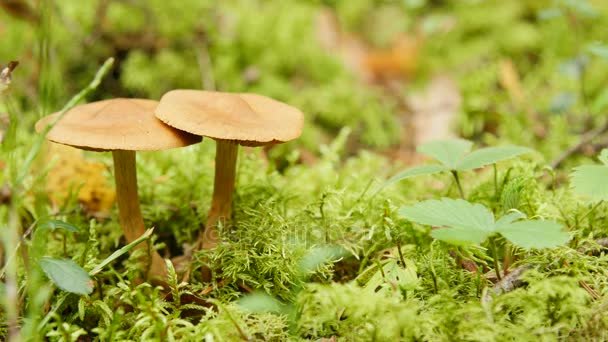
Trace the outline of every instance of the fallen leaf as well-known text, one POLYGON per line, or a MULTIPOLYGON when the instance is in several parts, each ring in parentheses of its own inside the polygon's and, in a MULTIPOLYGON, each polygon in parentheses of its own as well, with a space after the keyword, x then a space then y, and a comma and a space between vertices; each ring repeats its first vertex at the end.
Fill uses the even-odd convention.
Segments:
POLYGON ((82 151, 68 146, 58 144, 50 143, 48 151, 45 158, 47 163, 52 163, 46 181, 46 190, 54 206, 59 207, 67 200, 70 192, 78 190, 78 200, 92 216, 104 217, 108 216, 115 199, 115 191, 105 175, 107 166, 102 163, 89 161, 85 159, 82 151))
POLYGON ((381 81, 395 79, 406 79, 412 76, 416 70, 418 57, 418 52, 422 43, 422 39, 418 37, 410 35, 406 33, 401 33, 394 41, 392 45, 389 49, 370 49, 367 53, 364 60, 364 66, 374 81, 381 81))

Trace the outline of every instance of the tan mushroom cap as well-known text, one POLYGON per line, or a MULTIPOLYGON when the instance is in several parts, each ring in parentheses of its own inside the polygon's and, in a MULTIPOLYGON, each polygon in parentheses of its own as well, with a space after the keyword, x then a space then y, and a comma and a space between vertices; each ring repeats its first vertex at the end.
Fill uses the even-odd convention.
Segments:
POLYGON ((252 146, 283 142, 295 139, 301 135, 304 121, 303 113, 294 107, 261 95, 241 93, 230 93, 194 90, 173 90, 163 95, 155 112, 158 118, 169 125, 191 133, 216 139, 229 140, 235 140, 244 145, 252 146))
MULTIPOLYGON (((91 150, 130 150, 134 151, 155 150, 161 150, 185 146, 202 141, 201 137, 178 130, 163 123, 154 116, 154 110, 158 104, 155 100, 118 98, 118 99, 105 100, 77 106, 68 111, 54 127, 48 132, 47 139, 58 143, 91 150)), ((36 129, 39 133, 48 125, 54 122, 61 113, 54 113, 39 120, 36 125, 36 129)))

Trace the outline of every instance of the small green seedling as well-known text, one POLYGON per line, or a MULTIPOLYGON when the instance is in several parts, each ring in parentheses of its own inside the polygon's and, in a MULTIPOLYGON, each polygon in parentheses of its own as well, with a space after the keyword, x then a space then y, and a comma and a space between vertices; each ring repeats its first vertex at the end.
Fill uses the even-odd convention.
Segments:
POLYGON ((442 198, 441 200, 430 200, 418 203, 412 206, 400 208, 399 214, 409 220, 420 224, 438 227, 431 232, 431 236, 438 240, 457 245, 479 245, 488 238, 497 279, 501 279, 498 263, 498 256, 495 239, 495 235, 499 234, 516 246, 526 249, 555 247, 566 243, 570 238, 568 234, 562 231, 562 226, 554 221, 542 220, 525 220, 525 215, 520 212, 512 211, 497 220, 489 209, 480 204, 474 204, 461 199, 442 198))
POLYGON ((562 231, 562 226, 554 221, 544 220, 525 220, 525 215, 519 212, 511 212, 497 220, 489 209, 482 205, 459 199, 443 198, 439 200, 427 200, 408 207, 401 208, 399 212, 401 216, 411 221, 421 224, 439 227, 431 232, 431 236, 439 240, 454 244, 464 245, 471 244, 479 244, 494 234, 499 234, 515 245, 524 249, 556 247, 565 243, 569 240, 569 235, 562 231))
MULTIPOLYGON (((440 164, 423 165, 407 169, 401 172, 390 179, 384 184, 383 188, 404 179, 416 176, 433 174, 446 171, 450 171, 458 187, 461 197, 465 198, 458 176, 458 172, 476 169, 527 153, 534 151, 528 148, 517 146, 504 146, 483 148, 470 152, 473 144, 471 141, 460 139, 450 139, 429 142, 418 146, 417 152, 431 157, 440 162, 440 164)), ((496 179, 496 169, 495 171, 495 181, 496 179)))
MULTIPOLYGON (((154 228, 151 228, 134 241, 114 252, 95 267, 95 268, 88 272, 86 270, 71 259, 56 258, 45 256, 38 260, 38 264, 47 276, 58 288, 67 292, 83 295, 87 295, 92 293, 94 283, 91 277, 96 275, 107 265, 132 249, 140 243, 150 238, 154 228)), ((58 220, 48 220, 40 224, 36 233, 46 231, 63 230, 69 232, 79 232, 78 228, 68 223, 58 220)))

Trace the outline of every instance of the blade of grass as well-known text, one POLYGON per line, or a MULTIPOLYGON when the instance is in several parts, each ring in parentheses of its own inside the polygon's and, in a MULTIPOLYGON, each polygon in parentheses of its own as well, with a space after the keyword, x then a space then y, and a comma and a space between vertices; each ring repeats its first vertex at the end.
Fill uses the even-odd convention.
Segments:
POLYGON ((114 58, 108 58, 96 74, 93 80, 83 89, 77 94, 64 106, 60 112, 60 114, 54 122, 46 127, 44 129, 35 141, 33 145, 25 159, 24 163, 14 183, 14 185, 22 184, 23 180, 28 173, 32 163, 37 156, 44 141, 47 134, 58 121, 62 119, 65 113, 98 87, 104 77, 109 71, 114 62, 114 58))
POLYGON ((93 276, 101 271, 104 267, 124 254, 128 253, 130 250, 140 243, 150 238, 153 232, 154 228, 150 228, 145 232, 140 237, 111 254, 111 255, 102 261, 102 262, 89 272, 89 276, 93 276))

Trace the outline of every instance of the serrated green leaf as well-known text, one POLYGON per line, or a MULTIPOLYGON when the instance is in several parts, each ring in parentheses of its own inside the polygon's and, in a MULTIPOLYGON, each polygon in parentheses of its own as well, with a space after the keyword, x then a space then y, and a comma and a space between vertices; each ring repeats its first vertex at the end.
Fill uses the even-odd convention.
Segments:
POLYGON ((491 212, 485 206, 478 204, 474 204, 461 199, 442 198, 441 200, 429 200, 421 202, 409 207, 404 207, 399 210, 400 215, 409 220, 421 224, 442 227, 468 229, 466 230, 491 231, 494 225, 494 218, 491 212))
POLYGON ((520 221, 499 227, 497 231, 507 239, 517 246, 528 249, 535 248, 547 248, 554 247, 565 244, 570 238, 568 234, 562 230, 562 225, 552 221, 536 220, 520 221))
POLYGON ((442 165, 423 165, 407 169, 394 176, 387 181, 382 187, 386 187, 394 183, 404 179, 416 176, 424 175, 428 175, 438 173, 444 171, 449 171, 449 168, 442 165))
POLYGON ((421 202, 413 206, 401 208, 399 212, 405 218, 417 223, 442 227, 431 232, 431 236, 436 239, 455 244, 478 244, 494 233, 499 233, 514 244, 523 248, 539 248, 554 247, 568 241, 568 234, 562 231, 562 226, 555 222, 538 220, 528 221, 517 221, 525 217, 521 212, 511 212, 495 222, 493 215, 487 208, 479 204, 475 204, 459 199, 444 198, 440 200, 432 200, 421 202))
POLYGON ((80 266, 73 261, 68 259, 57 259, 49 257, 44 257, 39 260, 39 265, 52 282, 59 288, 65 291, 78 294, 84 295, 92 293, 93 289, 92 281, 87 272, 80 266))
POLYGON ((59 220, 47 220, 40 222, 38 225, 38 230, 49 230, 53 231, 58 230, 63 230, 69 232, 79 232, 80 230, 79 228, 73 225, 63 221, 59 220))
POLYGON ((587 196, 594 200, 608 200, 608 167, 601 165, 585 165, 575 168, 571 176, 571 185, 575 193, 583 196, 587 196))
POLYGON ((489 147, 476 150, 465 156, 459 161, 455 169, 459 171, 465 171, 483 167, 503 160, 510 159, 515 157, 532 151, 531 149, 518 146, 499 146, 497 147, 489 147))
POLYGON ((460 139, 450 139, 446 140, 442 140, 432 141, 418 146, 417 152, 431 157, 439 161, 449 169, 456 169, 458 163, 471 149, 473 144, 471 141, 460 139))

